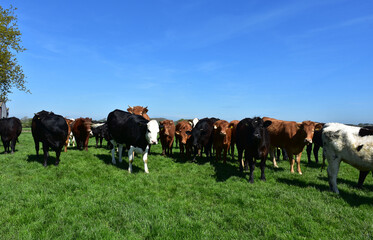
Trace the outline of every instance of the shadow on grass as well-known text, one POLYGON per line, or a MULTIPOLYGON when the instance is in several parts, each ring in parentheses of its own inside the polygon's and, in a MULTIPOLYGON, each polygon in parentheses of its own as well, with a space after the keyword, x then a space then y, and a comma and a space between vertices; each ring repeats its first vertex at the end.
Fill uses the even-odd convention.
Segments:
MULTIPOLYGON (((351 192, 347 192, 343 190, 339 189, 340 193, 339 196, 347 202, 350 206, 355 207, 365 204, 369 205, 373 205, 373 200, 369 197, 360 196, 356 194, 351 192)), ((277 181, 284 184, 291 185, 302 188, 307 188, 312 187, 319 190, 321 192, 330 191, 328 185, 327 178, 326 177, 326 182, 327 184, 307 183, 306 182, 301 180, 302 179, 292 179, 278 178, 277 181)))
MULTIPOLYGON (((357 189, 358 176, 357 175, 356 181, 347 180, 347 179, 338 178, 337 180, 337 184, 339 183, 343 184, 348 185, 348 187, 357 189)), ((364 190, 366 189, 370 191, 373 191, 373 185, 369 184, 363 184, 362 189, 364 190)), ((319 176, 318 179, 328 182, 328 177, 324 176, 319 176)), ((368 178, 370 174, 366 177, 368 178)))
MULTIPOLYGON (((127 171, 129 166, 128 161, 128 157, 124 157, 128 155, 124 155, 122 158, 122 163, 119 163, 118 157, 116 157, 116 165, 113 164, 111 154, 95 154, 94 156, 103 161, 105 164, 114 166, 120 169, 126 170, 127 171)), ((135 159, 132 165, 133 174, 134 173, 139 172, 143 172, 144 170, 135 165, 136 161, 136 159, 135 159)), ((141 159, 141 164, 143 164, 143 162, 141 159)))
MULTIPOLYGON (((42 166, 44 163, 44 158, 43 154, 38 155, 40 156, 34 155, 28 155, 27 162, 36 162, 41 164, 42 166)), ((55 165, 56 159, 57 158, 53 156, 49 156, 47 162, 47 166, 50 165, 55 165)), ((61 162, 61 159, 60 160, 61 162)))

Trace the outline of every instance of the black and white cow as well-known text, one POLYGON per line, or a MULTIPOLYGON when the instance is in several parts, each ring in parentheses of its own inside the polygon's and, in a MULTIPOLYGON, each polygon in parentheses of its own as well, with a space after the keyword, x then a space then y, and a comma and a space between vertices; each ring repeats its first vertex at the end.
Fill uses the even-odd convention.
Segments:
POLYGON ((253 118, 246 118, 240 121, 237 126, 236 133, 236 144, 238 151, 238 158, 241 172, 244 168, 242 159, 243 151, 245 151, 245 167, 246 169, 248 164, 250 168, 250 173, 249 182, 252 183, 254 182, 253 176, 253 172, 255 168, 255 159, 261 159, 260 168, 261 166, 261 180, 266 180, 264 171, 266 159, 269 151, 270 146, 269 135, 267 129, 267 127, 271 125, 272 121, 263 121, 263 119, 259 117, 255 117, 253 118))
POLYGON ((65 118, 60 115, 57 115, 52 112, 42 111, 35 114, 32 120, 32 134, 34 139, 36 152, 37 156, 39 153, 39 142, 42 142, 43 146, 44 158, 44 166, 47 167, 47 162, 49 147, 56 152, 56 160, 55 165, 59 165, 61 151, 66 141, 68 133, 68 127, 65 118))
POLYGON ((323 145, 323 149, 325 156, 328 161, 328 169, 327 169, 329 180, 329 185, 331 190, 337 193, 339 193, 337 186, 337 177, 341 160, 364 172, 368 172, 373 170, 373 131, 365 128, 350 126, 338 123, 329 123, 324 126, 322 135, 323 145))
POLYGON ((6 153, 10 152, 10 147, 11 149, 11 153, 13 154, 15 150, 16 141, 18 140, 18 136, 21 134, 22 130, 22 126, 21 122, 18 118, 14 117, 10 117, 12 118, 6 118, 0 119, 0 133, 4 148, 4 152, 6 153))
POLYGON ((160 129, 156 120, 147 120, 142 116, 133 114, 117 109, 108 114, 107 123, 109 133, 112 139, 110 140, 113 145, 112 152, 112 160, 113 164, 116 164, 115 157, 115 148, 118 143, 119 157, 119 162, 122 162, 122 157, 123 145, 126 145, 129 150, 128 154, 129 160, 129 166, 128 171, 132 174, 132 164, 134 157, 134 152, 138 153, 143 154, 144 167, 144 171, 149 174, 148 165, 147 167, 148 157, 149 145, 158 144, 157 135, 160 129))
POLYGON ((198 151, 203 149, 204 148, 207 157, 211 157, 211 150, 213 142, 213 126, 215 122, 219 120, 220 119, 214 118, 204 118, 199 120, 195 126, 193 127, 192 131, 187 131, 186 133, 191 136, 190 140, 192 141, 192 145, 194 148, 194 158, 195 160, 198 151))

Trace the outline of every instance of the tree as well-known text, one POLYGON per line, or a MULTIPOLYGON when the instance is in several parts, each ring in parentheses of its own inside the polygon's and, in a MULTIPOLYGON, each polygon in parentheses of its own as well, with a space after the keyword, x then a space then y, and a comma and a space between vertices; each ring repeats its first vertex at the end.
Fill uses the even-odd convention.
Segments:
POLYGON ((17 17, 15 14, 16 7, 15 9, 11 5, 9 9, 5 9, 0 5, 0 100, 4 101, 8 100, 8 94, 12 93, 12 88, 15 87, 19 90, 30 93, 30 91, 26 88, 25 83, 26 83, 24 74, 22 68, 18 63, 18 61, 16 57, 16 53, 22 52, 27 49, 20 45, 21 41, 21 33, 18 29, 17 21, 17 17))

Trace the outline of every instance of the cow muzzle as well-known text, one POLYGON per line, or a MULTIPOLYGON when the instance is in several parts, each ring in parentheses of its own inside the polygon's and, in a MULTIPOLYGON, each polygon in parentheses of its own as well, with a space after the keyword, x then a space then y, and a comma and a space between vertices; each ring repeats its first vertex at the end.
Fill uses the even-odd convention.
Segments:
POLYGON ((306 144, 307 145, 312 144, 312 139, 305 139, 304 141, 306 144))
POLYGON ((154 145, 158 144, 158 141, 156 141, 152 140, 151 142, 150 140, 150 145, 154 145))

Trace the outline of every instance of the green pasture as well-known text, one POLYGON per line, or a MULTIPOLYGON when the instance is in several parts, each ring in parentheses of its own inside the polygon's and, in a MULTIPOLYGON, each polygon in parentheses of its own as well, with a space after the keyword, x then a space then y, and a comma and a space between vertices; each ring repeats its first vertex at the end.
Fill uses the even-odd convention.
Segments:
POLYGON ((24 132, 20 135, 15 154, 3 154, 2 144, 0 148, 0 239, 254 239, 373 239, 373 180, 371 175, 368 176, 362 190, 352 187, 357 183, 358 171, 347 164, 342 163, 338 178, 339 196, 329 191, 326 170, 320 171, 321 164, 307 164, 305 152, 301 164, 303 175, 290 174, 288 161, 278 161, 280 168, 274 169, 270 161, 267 161, 266 182, 260 181, 260 170, 258 164, 255 173, 255 184, 248 183, 248 172, 239 173, 237 161, 228 160, 227 164, 208 160, 204 157, 195 162, 179 157, 179 149, 174 149, 174 155, 170 157, 161 156, 161 145, 153 146, 148 165, 150 174, 144 173, 143 163, 139 155, 134 159, 133 174, 128 174, 128 158, 116 166, 111 164, 111 152, 104 148, 94 148, 95 141, 91 138, 88 152, 69 148, 67 153, 62 152, 60 166, 54 166, 55 153, 50 151, 50 159, 46 168, 42 167, 43 157, 36 157, 31 132, 24 132))

